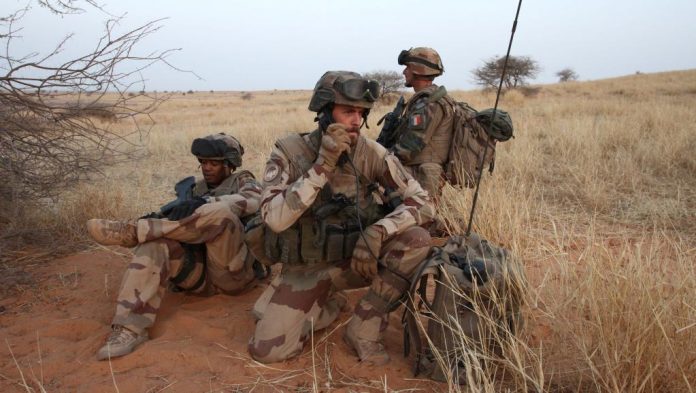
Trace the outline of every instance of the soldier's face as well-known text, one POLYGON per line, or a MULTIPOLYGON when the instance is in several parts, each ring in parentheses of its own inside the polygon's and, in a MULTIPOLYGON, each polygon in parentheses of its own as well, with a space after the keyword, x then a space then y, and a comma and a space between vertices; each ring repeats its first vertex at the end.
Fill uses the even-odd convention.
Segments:
POLYGON ((202 159, 199 160, 203 177, 207 184, 211 186, 216 186, 222 183, 226 178, 230 176, 231 171, 229 167, 226 166, 222 160, 214 160, 202 159))
POLYGON ((333 120, 346 126, 351 141, 351 145, 355 146, 360 135, 360 128, 365 110, 364 108, 339 104, 335 104, 332 112, 333 120))
POLYGON ((413 72, 409 64, 408 63, 403 71, 403 74, 405 78, 405 83, 404 83, 406 87, 412 87, 412 85, 414 77, 413 72))

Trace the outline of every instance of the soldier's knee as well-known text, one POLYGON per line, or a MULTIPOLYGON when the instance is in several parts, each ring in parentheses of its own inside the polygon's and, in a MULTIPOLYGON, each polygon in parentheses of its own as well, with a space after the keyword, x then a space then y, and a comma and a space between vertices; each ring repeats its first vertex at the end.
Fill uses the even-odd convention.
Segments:
POLYGON ((160 255, 162 250, 167 247, 168 243, 167 239, 155 239, 147 242, 138 244, 133 250, 133 254, 136 256, 156 256, 160 255))
POLYGON ((231 210, 226 202, 213 202, 202 205, 195 211, 203 216, 220 217, 237 217, 231 210))
POLYGON ((399 240, 412 249, 426 248, 429 249, 431 244, 431 237, 429 231, 421 227, 417 226, 413 226, 405 231, 399 236, 399 240))

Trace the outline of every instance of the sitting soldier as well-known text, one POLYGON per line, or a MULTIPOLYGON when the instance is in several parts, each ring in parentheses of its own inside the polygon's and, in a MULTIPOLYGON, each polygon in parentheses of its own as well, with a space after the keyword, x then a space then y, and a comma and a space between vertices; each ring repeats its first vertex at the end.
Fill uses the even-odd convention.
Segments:
POLYGON ((112 331, 105 344, 97 353, 97 359, 102 360, 122 356, 132 352, 137 346, 148 339, 147 329, 153 325, 167 286, 174 291, 185 291, 201 295, 224 294, 237 294, 252 287, 257 280, 263 277, 263 269, 256 263, 244 244, 244 220, 258 210, 261 190, 253 175, 247 171, 234 171, 242 165, 243 148, 236 138, 220 133, 196 139, 192 143, 191 152, 200 162, 203 178, 194 182, 193 177, 182 180, 176 188, 188 195, 164 206, 159 213, 152 213, 135 220, 115 221, 92 219, 87 222, 87 229, 92 238, 100 244, 134 247, 134 256, 124 275, 117 300, 116 313, 112 322, 112 331))

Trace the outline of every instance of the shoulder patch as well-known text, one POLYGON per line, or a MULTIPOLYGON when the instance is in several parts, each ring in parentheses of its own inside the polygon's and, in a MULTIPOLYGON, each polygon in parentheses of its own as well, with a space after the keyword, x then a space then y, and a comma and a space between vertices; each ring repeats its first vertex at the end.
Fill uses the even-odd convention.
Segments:
POLYGON ((280 178, 281 171, 280 168, 277 163, 271 161, 267 165, 264 174, 263 180, 267 183, 272 183, 278 179, 280 178))
POLYGON ((425 115, 422 113, 415 113, 410 116, 409 121, 409 128, 416 129, 422 129, 425 122, 425 115))

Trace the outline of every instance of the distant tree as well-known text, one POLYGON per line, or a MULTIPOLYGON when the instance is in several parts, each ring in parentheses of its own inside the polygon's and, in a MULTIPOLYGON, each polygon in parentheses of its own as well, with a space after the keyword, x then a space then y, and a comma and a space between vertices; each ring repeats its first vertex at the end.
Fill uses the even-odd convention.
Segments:
POLYGON ((556 73, 555 75, 559 77, 559 82, 563 82, 574 81, 578 79, 579 75, 571 68, 567 67, 557 72, 556 73))
POLYGON ((404 87, 405 79, 402 74, 395 71, 378 70, 376 71, 368 72, 363 75, 367 78, 378 81, 380 83, 382 96, 399 93, 402 88, 404 87))
MULTIPOLYGON (((141 54, 137 47, 140 42, 158 30, 157 20, 123 33, 116 32, 121 19, 107 19, 103 36, 97 38, 95 47, 71 59, 60 58, 70 43, 70 36, 58 39, 55 48, 48 53, 37 53, 13 44, 19 40, 24 18, 31 9, 30 2, 22 8, 0 16, 0 131, 0 197, 9 202, 16 200, 28 201, 33 197, 50 197, 84 176, 97 171, 104 165, 128 158, 134 144, 128 133, 143 133, 135 117, 141 115, 148 116, 162 101, 162 97, 147 95, 144 88, 132 90, 138 85, 143 85, 141 71, 155 63, 164 62, 170 50, 158 51, 141 54), (133 120, 133 126, 113 128, 111 123, 127 119, 133 120)), ((83 12, 82 6, 101 8, 93 0, 36 0, 36 4, 46 8, 58 16, 83 12)))
MULTIPOLYGON (((528 80, 533 79, 537 76, 541 69, 537 62, 529 57, 525 56, 510 56, 505 75, 503 79, 503 87, 506 89, 511 89, 528 84, 528 80)), ((492 88, 497 88, 499 84, 505 61, 505 57, 494 57, 484 62, 482 66, 473 70, 474 81, 481 86, 492 88)))

